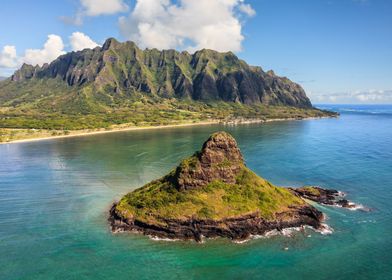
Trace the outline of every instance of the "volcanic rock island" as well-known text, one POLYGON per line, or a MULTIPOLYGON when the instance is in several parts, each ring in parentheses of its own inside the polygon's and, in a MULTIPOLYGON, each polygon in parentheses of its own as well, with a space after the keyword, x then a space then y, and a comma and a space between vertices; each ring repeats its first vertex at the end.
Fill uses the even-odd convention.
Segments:
POLYGON ((207 238, 224 237, 234 240, 244 240, 253 235, 261 235, 273 230, 304 226, 309 226, 315 229, 321 229, 324 215, 307 201, 311 200, 328 205, 338 205, 344 207, 352 205, 345 200, 338 199, 342 195, 334 190, 327 190, 317 187, 306 187, 297 189, 278 187, 257 175, 245 166, 243 157, 234 138, 226 132, 218 132, 211 135, 207 141, 203 144, 202 149, 189 158, 182 160, 178 167, 165 176, 127 194, 117 203, 111 207, 109 221, 113 232, 126 231, 138 232, 146 235, 163 238, 201 241, 203 237, 207 238))

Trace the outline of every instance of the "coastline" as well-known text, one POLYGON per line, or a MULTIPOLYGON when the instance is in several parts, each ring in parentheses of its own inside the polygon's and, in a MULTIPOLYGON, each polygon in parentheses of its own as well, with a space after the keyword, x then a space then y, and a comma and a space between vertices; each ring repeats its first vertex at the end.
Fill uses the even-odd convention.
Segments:
POLYGON ((14 140, 7 142, 0 142, 0 145, 7 144, 14 144, 18 143, 31 142, 47 140, 66 138, 79 137, 94 135, 110 133, 129 131, 143 130, 158 129, 168 128, 181 127, 192 126, 203 125, 216 124, 220 122, 212 121, 203 121, 201 122, 190 123, 172 124, 168 125, 148 126, 144 126, 136 127, 138 126, 119 128, 115 128, 107 130, 103 129, 92 131, 80 131, 82 132, 75 131, 71 131, 69 135, 60 135, 44 137, 31 138, 27 139, 14 140))
POLYGON ((109 129, 99 129, 92 131, 70 131, 70 134, 66 135, 58 135, 32 138, 13 140, 4 142, 0 142, 0 145, 9 144, 13 144, 40 141, 58 139, 75 137, 79 137, 102 134, 120 132, 131 131, 146 130, 155 129, 174 128, 179 127, 198 126, 218 124, 231 125, 251 124, 262 123, 276 122, 285 121, 294 121, 307 120, 327 118, 332 118, 329 116, 322 116, 320 117, 314 117, 292 118, 286 118, 264 119, 244 119, 240 118, 226 121, 222 120, 212 120, 196 122, 183 123, 163 125, 149 126, 140 126, 120 127, 109 129))

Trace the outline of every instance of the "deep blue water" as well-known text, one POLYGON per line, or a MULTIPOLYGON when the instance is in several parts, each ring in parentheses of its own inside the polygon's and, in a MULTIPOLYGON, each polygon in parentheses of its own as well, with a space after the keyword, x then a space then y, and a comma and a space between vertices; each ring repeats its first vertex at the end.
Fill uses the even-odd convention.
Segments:
POLYGON ((0 145, 0 279, 229 279, 392 279, 392 106, 319 105, 342 113, 339 118, 233 126, 218 125, 138 131, 14 144, 0 145), (249 167, 275 184, 285 186, 319 185, 347 192, 349 199, 371 208, 371 213, 336 208, 320 207, 328 216, 327 223, 335 230, 330 236, 312 232, 298 233, 291 237, 278 236, 253 240, 243 244, 236 244, 224 239, 212 240, 204 243, 152 241, 147 237, 128 234, 111 235, 106 221, 108 210, 112 202, 127 192, 168 172, 184 157, 193 153, 212 132, 222 129, 232 133, 237 140, 249 167))

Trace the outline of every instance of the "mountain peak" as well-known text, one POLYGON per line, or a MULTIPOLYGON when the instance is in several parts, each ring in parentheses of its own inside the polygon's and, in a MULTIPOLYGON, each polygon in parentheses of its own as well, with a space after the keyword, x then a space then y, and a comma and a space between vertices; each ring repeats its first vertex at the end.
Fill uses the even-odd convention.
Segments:
POLYGON ((231 135, 225 132, 217 132, 210 136, 208 140, 203 145, 201 151, 197 152, 192 156, 182 161, 175 171, 171 179, 176 185, 179 191, 203 187, 216 180, 221 181, 225 183, 234 184, 238 173, 244 165, 243 158, 235 140, 231 135))
POLYGON ((276 76, 275 72, 272 70, 270 70, 266 72, 268 75, 272 76, 276 76))
POLYGON ((207 141, 203 145, 200 155, 201 162, 205 164, 219 164, 227 160, 234 162, 243 162, 242 155, 238 147, 236 140, 227 132, 221 131, 222 132, 217 132, 211 135, 207 141))
POLYGON ((22 67, 18 70, 12 75, 11 80, 16 82, 19 81, 20 81, 33 78, 34 77, 36 73, 40 68, 38 65, 34 66, 29 64, 23 63, 22 67))
POLYGON ((119 44, 120 44, 120 42, 116 40, 117 39, 110 37, 112 38, 108 38, 105 42, 102 47, 103 50, 107 50, 119 44))
MULTIPOLYGON (((29 66, 25 65, 13 75, 12 82, 18 82, 32 80, 21 86, 12 97, 23 96, 37 83, 43 83, 47 84, 55 81, 58 85, 71 86, 61 93, 66 95, 84 88, 90 88, 101 97, 92 100, 102 108, 113 106, 113 97, 132 97, 143 95, 157 99, 161 98, 190 99, 198 101, 219 101, 249 104, 280 105, 311 109, 312 105, 301 86, 289 80, 275 75, 271 72, 266 73, 259 68, 250 66, 231 52, 222 52, 206 49, 198 51, 193 54, 171 50, 141 50, 133 41, 120 42, 113 38, 108 38, 101 48, 89 49, 65 54, 49 64, 42 67, 29 66)), ((15 84, 9 83, 1 91, 14 91, 15 84)), ((55 90, 48 85, 44 85, 45 89, 55 90)), ((50 104, 59 104, 58 100, 53 100, 50 104)), ((57 99, 58 95, 52 95, 52 99, 57 99)))

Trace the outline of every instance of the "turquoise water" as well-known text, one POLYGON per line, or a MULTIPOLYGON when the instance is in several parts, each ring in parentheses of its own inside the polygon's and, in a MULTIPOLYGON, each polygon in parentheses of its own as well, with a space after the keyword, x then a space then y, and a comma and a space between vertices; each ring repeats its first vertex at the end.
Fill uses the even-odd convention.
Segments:
POLYGON ((0 279, 217 279, 346 279, 392 279, 392 106, 341 106, 319 106, 342 112, 341 118, 270 123, 262 125, 222 126, 218 125, 115 133, 103 135, 14 144, 0 145, 0 279), (224 239, 211 240, 204 243, 153 241, 146 237, 127 234, 112 235, 109 231, 106 219, 110 204, 127 192, 168 172, 184 157, 193 153, 212 132, 224 129, 236 137, 249 167, 277 185, 292 186, 315 184, 348 192, 349 199, 372 208, 371 212, 352 211, 344 209, 320 207, 328 216, 328 223, 335 231, 329 236, 311 232, 306 234, 298 233, 291 237, 277 236, 236 244, 224 239))

